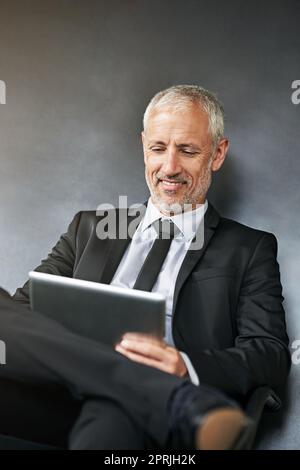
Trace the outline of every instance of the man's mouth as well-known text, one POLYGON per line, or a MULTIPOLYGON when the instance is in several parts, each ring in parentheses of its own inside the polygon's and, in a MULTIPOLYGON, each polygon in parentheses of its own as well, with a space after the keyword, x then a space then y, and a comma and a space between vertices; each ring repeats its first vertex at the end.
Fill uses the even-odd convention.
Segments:
POLYGON ((183 184, 185 184, 185 182, 179 181, 170 180, 166 179, 159 179, 159 183, 161 183, 164 189, 171 190, 175 191, 176 190, 182 187, 183 184))

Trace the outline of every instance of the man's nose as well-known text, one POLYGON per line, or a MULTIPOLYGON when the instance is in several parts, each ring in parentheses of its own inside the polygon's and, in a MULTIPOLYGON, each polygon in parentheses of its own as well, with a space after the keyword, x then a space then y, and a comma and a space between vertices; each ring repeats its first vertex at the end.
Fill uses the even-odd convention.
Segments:
POLYGON ((175 149, 169 149, 166 154, 166 158, 163 165, 163 170, 165 174, 170 176, 181 172, 181 167, 179 155, 175 149))

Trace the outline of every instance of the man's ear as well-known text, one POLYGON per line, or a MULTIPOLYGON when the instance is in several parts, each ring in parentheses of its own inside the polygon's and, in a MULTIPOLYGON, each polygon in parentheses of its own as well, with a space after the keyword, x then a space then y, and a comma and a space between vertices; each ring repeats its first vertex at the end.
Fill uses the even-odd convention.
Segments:
POLYGON ((222 166, 225 160, 229 147, 229 141, 227 138, 223 138, 219 142, 214 155, 212 165, 211 167, 212 171, 218 171, 222 166))
POLYGON ((143 148, 144 158, 144 162, 146 165, 146 153, 145 144, 146 146, 145 139, 146 139, 144 131, 142 131, 141 133, 141 137, 143 148))

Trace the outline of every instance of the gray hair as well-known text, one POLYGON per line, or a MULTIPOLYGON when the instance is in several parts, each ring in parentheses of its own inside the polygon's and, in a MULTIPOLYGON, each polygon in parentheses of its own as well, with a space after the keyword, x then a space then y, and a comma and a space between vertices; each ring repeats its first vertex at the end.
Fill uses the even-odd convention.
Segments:
POLYGON ((146 128, 151 112, 157 107, 170 105, 174 107, 174 110, 180 110, 190 104, 195 103, 199 105, 208 114, 210 129, 214 147, 216 147, 220 140, 224 135, 224 111, 222 105, 215 94, 197 85, 176 85, 157 93, 150 101, 144 113, 143 122, 144 130, 146 128))

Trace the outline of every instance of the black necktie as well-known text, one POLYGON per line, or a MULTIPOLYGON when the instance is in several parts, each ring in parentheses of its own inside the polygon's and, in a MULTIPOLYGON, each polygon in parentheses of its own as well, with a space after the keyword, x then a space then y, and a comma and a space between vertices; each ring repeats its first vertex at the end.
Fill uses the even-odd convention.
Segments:
POLYGON ((153 223, 153 225, 158 233, 158 237, 155 240, 144 262, 133 287, 135 289, 147 291, 151 291, 156 281, 161 269, 170 247, 172 241, 178 230, 172 221, 168 219, 163 220, 161 219, 153 223))

